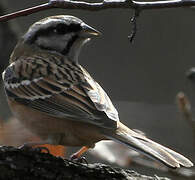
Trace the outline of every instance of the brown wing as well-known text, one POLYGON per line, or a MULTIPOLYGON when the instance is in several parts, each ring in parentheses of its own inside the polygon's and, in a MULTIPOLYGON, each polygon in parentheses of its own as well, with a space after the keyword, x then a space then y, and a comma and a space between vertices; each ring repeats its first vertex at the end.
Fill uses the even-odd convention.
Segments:
POLYGON ((29 60, 23 58, 13 63, 4 71, 3 76, 6 91, 8 96, 13 98, 17 101, 37 110, 48 114, 48 115, 60 118, 67 118, 74 120, 86 122, 98 125, 107 128, 111 128, 116 127, 116 121, 118 121, 118 114, 107 95, 97 82, 95 82, 85 70, 80 66, 67 61, 67 64, 61 65, 57 65, 49 61, 45 62, 45 60, 37 57, 29 60))

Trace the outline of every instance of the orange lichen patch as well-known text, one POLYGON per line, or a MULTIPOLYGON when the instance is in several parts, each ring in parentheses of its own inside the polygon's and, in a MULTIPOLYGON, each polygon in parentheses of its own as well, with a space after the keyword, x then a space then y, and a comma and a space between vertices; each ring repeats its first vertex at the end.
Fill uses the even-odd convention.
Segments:
MULTIPOLYGON (((50 154, 51 154, 58 157, 63 157, 64 158, 66 154, 66 148, 65 147, 60 145, 55 145, 46 144, 42 145, 37 145, 32 147, 44 147, 48 149, 50 154)), ((43 151, 44 152, 45 152, 44 148, 43 151)))

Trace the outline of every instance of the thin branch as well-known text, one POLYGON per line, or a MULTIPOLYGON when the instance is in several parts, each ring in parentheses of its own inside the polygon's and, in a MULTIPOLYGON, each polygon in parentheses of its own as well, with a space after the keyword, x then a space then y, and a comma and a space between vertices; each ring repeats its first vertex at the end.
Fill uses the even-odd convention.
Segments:
POLYGON ((130 8, 132 4, 133 6, 133 1, 129 0, 103 0, 102 2, 98 2, 94 3, 81 1, 65 0, 50 0, 50 5, 51 3, 53 7, 58 8, 78 9, 80 9, 92 11, 97 11, 106 9, 115 8, 121 8, 125 9, 126 8, 130 8))
POLYGON ((162 1, 146 2, 132 1, 134 6, 134 8, 138 8, 143 10, 144 9, 154 9, 171 8, 186 7, 190 7, 195 5, 195 0, 167 0, 169 1, 164 0, 166 1, 162 1))
POLYGON ((191 122, 189 123, 193 122, 193 120, 191 108, 191 104, 189 100, 186 95, 182 92, 180 92, 178 93, 176 98, 177 98, 178 107, 180 111, 188 122, 191 122))
POLYGON ((182 92, 179 92, 177 95, 177 101, 178 107, 180 111, 185 119, 189 124, 192 129, 192 130, 194 134, 194 138, 195 136, 195 121, 193 117, 191 108, 191 104, 189 100, 186 95, 182 92))
POLYGON ((41 11, 49 9, 57 8, 66 9, 79 9, 93 11, 98 11, 106 9, 115 8, 120 9, 118 8, 127 9, 137 9, 141 10, 148 9, 172 8, 181 7, 186 7, 195 6, 195 0, 177 0, 161 1, 147 2, 143 2, 131 0, 102 0, 104 1, 94 3, 81 1, 65 0, 51 0, 47 3, 43 4, 33 7, 29 8, 9 14, 2 16, 0 16, 0 22, 3 21, 7 21, 16 18, 16 17, 25 16, 41 11))
POLYGON ((133 41, 135 37, 137 30, 137 17, 139 17, 140 11, 139 9, 135 9, 135 11, 133 17, 131 18, 131 22, 133 29, 132 27, 132 32, 131 33, 128 37, 131 43, 133 43, 133 41))

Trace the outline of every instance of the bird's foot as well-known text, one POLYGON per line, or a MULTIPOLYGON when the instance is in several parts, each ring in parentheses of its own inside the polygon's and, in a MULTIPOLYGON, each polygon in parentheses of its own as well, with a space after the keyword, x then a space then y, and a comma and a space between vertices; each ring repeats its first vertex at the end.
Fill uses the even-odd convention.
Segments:
POLYGON ((74 154, 70 156, 70 160, 73 161, 80 163, 83 163, 88 164, 88 163, 85 157, 79 157, 75 154, 74 154))

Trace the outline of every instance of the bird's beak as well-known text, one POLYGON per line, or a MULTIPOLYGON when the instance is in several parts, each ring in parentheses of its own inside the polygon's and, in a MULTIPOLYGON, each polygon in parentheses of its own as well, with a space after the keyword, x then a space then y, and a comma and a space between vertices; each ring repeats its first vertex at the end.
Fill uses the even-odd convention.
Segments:
POLYGON ((89 38, 97 36, 100 36, 101 34, 101 32, 100 32, 88 25, 84 23, 81 24, 82 28, 82 31, 81 29, 80 35, 83 37, 89 38))

